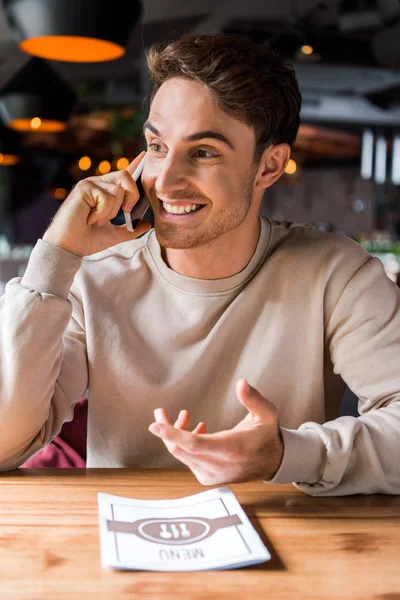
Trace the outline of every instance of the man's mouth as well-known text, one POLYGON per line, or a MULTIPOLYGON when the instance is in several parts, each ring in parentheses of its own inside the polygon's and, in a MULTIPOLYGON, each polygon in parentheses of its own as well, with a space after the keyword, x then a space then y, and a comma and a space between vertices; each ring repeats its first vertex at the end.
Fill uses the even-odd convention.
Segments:
POLYGON ((188 201, 188 202, 181 201, 177 202, 171 203, 164 202, 160 200, 160 205, 161 209, 160 211, 161 215, 167 218, 178 219, 187 218, 192 216, 196 213, 200 212, 206 205, 204 204, 200 204, 188 201))

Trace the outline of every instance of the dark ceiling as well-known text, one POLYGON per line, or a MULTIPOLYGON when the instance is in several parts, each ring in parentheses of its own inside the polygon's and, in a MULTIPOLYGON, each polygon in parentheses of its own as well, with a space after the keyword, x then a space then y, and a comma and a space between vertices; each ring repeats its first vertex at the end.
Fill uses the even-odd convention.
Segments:
MULTIPOLYGON (((277 2, 268 2, 264 0, 218 0, 204 0, 200 3, 193 0, 143 0, 143 19, 132 32, 127 44, 127 52, 123 58, 109 63, 91 64, 56 63, 56 67, 70 82, 90 78, 107 78, 126 77, 130 75, 133 63, 142 57, 144 48, 156 41, 171 38, 186 32, 194 31, 208 33, 219 31, 243 33, 259 42, 268 41, 289 58, 295 59, 294 51, 297 42, 311 44, 320 58, 320 64, 389 68, 397 68, 400 64, 400 35, 396 44, 395 35, 398 26, 400 32, 400 0, 326 0, 322 2, 315 0, 281 0, 277 2), (387 4, 391 6, 398 4, 398 15, 392 8, 391 19, 385 19, 383 7, 387 4), (390 57, 387 56, 381 40, 391 37, 390 57)), ((0 9, 0 86, 19 68, 26 58, 13 41, 2 9, 0 9)))
MULTIPOLYGON (((142 102, 148 91, 143 50, 155 41, 173 38, 187 32, 210 33, 214 32, 243 33, 260 42, 267 41, 293 62, 303 96, 302 121, 316 124, 354 126, 365 124, 388 126, 400 126, 400 31, 400 0, 328 0, 321 2, 314 0, 280 0, 276 2, 260 0, 143 0, 143 18, 131 34, 127 44, 125 56, 119 60, 98 64, 50 62, 51 66, 63 77, 82 92, 77 106, 74 124, 76 136, 82 135, 88 144, 101 139, 103 128, 99 126, 89 135, 78 115, 100 107, 105 110, 112 106, 142 102), (315 52, 310 58, 297 52, 300 44, 312 45, 315 52), (391 41, 389 51, 385 40, 391 41)), ((13 40, 3 12, 0 8, 0 87, 4 85, 31 58, 20 51, 13 40)), ((74 147, 74 136, 71 132, 63 136, 68 146, 74 147)), ((44 136, 50 146, 60 144, 62 136, 58 139, 44 136)), ((107 130, 107 116, 98 117, 107 130)), ((39 145, 41 137, 36 136, 31 143, 39 145)))

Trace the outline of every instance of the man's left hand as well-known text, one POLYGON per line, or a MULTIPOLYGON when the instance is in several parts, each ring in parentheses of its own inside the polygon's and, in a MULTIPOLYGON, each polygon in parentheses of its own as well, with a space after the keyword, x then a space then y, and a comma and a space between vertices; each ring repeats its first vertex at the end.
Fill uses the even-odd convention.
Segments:
POLYGON ((231 429, 212 434, 207 434, 205 425, 200 422, 192 432, 188 431, 190 417, 188 412, 183 409, 174 425, 172 425, 165 409, 156 409, 154 413, 156 421, 149 426, 149 431, 163 440, 167 448, 172 455, 190 468, 200 483, 204 485, 213 485, 259 479, 267 481, 273 478, 281 464, 284 448, 279 428, 277 408, 255 389, 249 386, 245 379, 240 379, 236 386, 236 392, 240 402, 248 411, 246 417, 231 429))

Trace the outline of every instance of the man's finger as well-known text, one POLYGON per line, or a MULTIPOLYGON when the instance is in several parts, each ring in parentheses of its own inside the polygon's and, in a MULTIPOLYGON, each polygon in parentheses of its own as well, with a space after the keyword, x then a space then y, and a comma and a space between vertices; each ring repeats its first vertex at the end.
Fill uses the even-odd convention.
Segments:
MULTIPOLYGON (((171 425, 171 421, 165 409, 161 408, 158 408, 154 410, 154 415, 156 423, 171 425)), ((172 445, 165 441, 163 442, 171 453, 172 445)))
POLYGON ((164 408, 158 408, 154 410, 154 416, 157 423, 168 424, 166 425, 171 425, 171 422, 164 408))
POLYGON ((188 411, 186 410, 181 410, 176 421, 175 420, 174 426, 175 428, 180 429, 187 430, 189 426, 190 422, 190 415, 188 411))
POLYGON ((206 432, 206 426, 203 422, 199 422, 195 429, 191 432, 194 434, 205 434, 206 432))
POLYGON ((256 389, 249 385, 245 378, 238 379, 236 386, 236 393, 242 405, 248 410, 252 417, 252 418, 261 422, 268 421, 276 415, 276 407, 259 393, 256 389))
POLYGON ((134 172, 140 163, 142 159, 145 155, 147 151, 142 151, 128 166, 125 170, 132 176, 134 172))
POLYGON ((173 444, 191 454, 201 453, 202 440, 203 436, 198 436, 190 432, 178 429, 170 425, 158 423, 152 423, 149 427, 149 431, 164 441, 164 443, 173 444))
POLYGON ((215 453, 223 453, 232 451, 235 447, 234 436, 233 430, 224 431, 213 434, 202 433, 201 436, 197 433, 177 429, 173 426, 159 423, 152 423, 149 427, 149 431, 164 441, 165 444, 173 444, 193 455, 212 455, 215 453))

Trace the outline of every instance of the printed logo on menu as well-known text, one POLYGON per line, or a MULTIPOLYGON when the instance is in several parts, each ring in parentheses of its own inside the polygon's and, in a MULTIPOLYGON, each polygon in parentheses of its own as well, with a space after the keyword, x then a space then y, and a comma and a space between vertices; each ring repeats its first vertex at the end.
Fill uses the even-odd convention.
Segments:
POLYGON ((116 533, 126 533, 133 534, 142 539, 161 544, 179 545, 197 542, 211 536, 219 529, 242 524, 239 516, 236 514, 213 519, 202 517, 168 518, 153 518, 143 519, 131 522, 107 520, 107 527, 108 531, 116 533))

